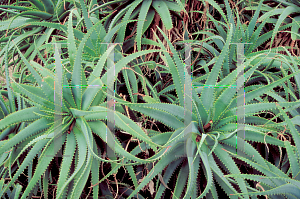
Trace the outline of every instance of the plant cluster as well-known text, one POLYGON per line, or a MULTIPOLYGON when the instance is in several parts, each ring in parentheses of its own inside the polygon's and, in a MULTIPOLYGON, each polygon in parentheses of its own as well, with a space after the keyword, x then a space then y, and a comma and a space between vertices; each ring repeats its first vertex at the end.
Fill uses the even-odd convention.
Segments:
POLYGON ((13 0, 0 4, 0 61, 1 65, 0 118, 0 197, 5 198, 191 198, 300 198, 300 72, 299 68, 300 22, 300 3, 296 0, 253 1, 209 0, 137 0, 133 1, 115 0, 29 0, 25 1, 13 0), (113 114, 114 126, 109 119, 113 114))

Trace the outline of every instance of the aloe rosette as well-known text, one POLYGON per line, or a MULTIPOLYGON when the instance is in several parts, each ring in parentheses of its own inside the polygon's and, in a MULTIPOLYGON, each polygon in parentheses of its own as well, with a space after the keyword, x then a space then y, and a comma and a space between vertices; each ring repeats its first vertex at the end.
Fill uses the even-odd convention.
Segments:
MULTIPOLYGON (((125 105, 134 110, 152 118, 166 125, 175 131, 156 135, 162 137, 161 142, 165 147, 170 146, 163 155, 162 159, 156 163, 149 173, 130 195, 129 198, 137 193, 166 168, 163 180, 167 184, 176 170, 180 166, 176 184, 172 192, 174 198, 202 198, 206 196, 212 198, 219 198, 215 183, 219 184, 229 198, 237 198, 237 195, 241 195, 245 198, 249 198, 249 194, 259 191, 252 187, 245 180, 235 176, 241 174, 237 164, 230 154, 236 153, 236 142, 244 142, 245 149, 238 146, 237 150, 241 152, 246 160, 253 161, 260 165, 267 165, 272 169, 271 163, 267 162, 249 142, 251 141, 285 147, 284 142, 265 133, 270 132, 275 133, 284 130, 283 123, 279 124, 257 116, 260 112, 278 110, 278 105, 285 108, 285 111, 290 111, 300 106, 299 100, 292 102, 285 101, 257 103, 257 98, 266 93, 275 96, 279 95, 271 89, 283 84, 292 77, 299 75, 299 69, 293 73, 264 86, 258 86, 251 89, 245 88, 245 140, 234 136, 237 132, 236 121, 236 99, 236 88, 226 87, 204 87, 192 90, 192 116, 191 122, 188 126, 184 126, 184 89, 190 89, 184 82, 184 76, 187 72, 182 61, 166 35, 158 28, 170 47, 173 57, 164 51, 164 56, 172 76, 178 98, 177 104, 161 103, 130 103, 114 98, 120 103, 125 105), (199 194, 199 183, 205 179, 198 179, 198 174, 202 168, 206 182, 205 189, 199 194), (186 153, 184 146, 193 156, 182 157, 186 153), (192 129, 187 138, 184 133, 186 129, 192 129), (224 177, 225 174, 232 174, 233 179, 224 177)), ((224 62, 224 58, 228 51, 233 33, 233 29, 231 24, 222 52, 211 64, 215 65, 206 77, 205 85, 233 85, 239 80, 236 75, 244 68, 244 79, 250 78, 261 63, 251 64, 256 58, 267 56, 262 53, 249 58, 244 64, 245 68, 238 67, 222 79, 217 81, 221 67, 228 67, 228 62, 224 62)), ((162 183, 158 188, 155 198, 160 198, 167 189, 162 183)), ((270 179, 271 183, 278 185, 284 183, 284 179, 270 179)), ((161 50, 167 50, 159 39, 161 50)), ((255 166, 256 170, 264 172, 260 166, 255 166)), ((299 135, 293 134, 293 138, 297 140, 299 135)), ((286 130, 293 133, 292 126, 286 130)), ((295 125, 296 120, 289 124, 295 125)), ((188 77, 189 85, 192 84, 188 77)), ((141 152, 141 148, 136 150, 141 152)))
MULTIPOLYGON (((0 5, 0 10, 8 13, 13 15, 9 19, 1 21, 0 26, 0 33, 3 33, 0 40, 1 44, 4 44, 6 48, 10 51, 13 45, 8 42, 14 39, 22 44, 19 46, 21 50, 27 49, 27 53, 26 56, 34 51, 34 47, 22 41, 27 38, 32 39, 36 33, 35 38, 38 42, 37 43, 46 41, 46 37, 48 40, 50 35, 55 29, 42 28, 35 25, 31 24, 31 22, 44 22, 59 23, 63 24, 66 17, 70 11, 70 9, 74 2, 67 0, 30 0, 28 1, 18 1, 10 5, 0 5), (43 33, 46 36, 42 36, 43 33)), ((3 48, 0 53, 0 56, 2 56, 4 52, 3 48)), ((37 54, 34 52, 34 56, 37 54)))
MULTIPOLYGON (((39 155, 38 163, 28 184, 21 198, 26 198, 34 188, 38 182, 44 181, 43 192, 46 197, 48 188, 48 178, 50 178, 50 171, 47 169, 55 154, 62 148, 64 148, 64 154, 60 168, 59 176, 57 187, 56 198, 65 198, 67 194, 73 198, 79 198, 91 172, 96 174, 99 170, 100 161, 111 163, 113 174, 124 159, 126 159, 127 164, 132 165, 139 163, 148 163, 157 160, 161 156, 157 156, 147 159, 141 159, 126 151, 116 138, 113 144, 107 143, 111 149, 115 147, 115 156, 113 160, 107 160, 101 157, 102 153, 93 136, 98 136, 106 143, 106 130, 111 133, 104 122, 107 116, 107 102, 104 101, 107 93, 104 85, 108 85, 107 79, 108 71, 100 77, 109 53, 113 51, 113 46, 107 49, 103 55, 101 56, 89 77, 85 77, 81 63, 84 46, 91 34, 101 23, 101 21, 94 25, 84 36, 77 49, 74 42, 74 38, 72 26, 72 20, 68 20, 68 26, 69 46, 68 50, 72 49, 76 56, 70 54, 70 59, 74 57, 72 76, 68 79, 66 70, 63 72, 61 81, 63 85, 61 97, 62 97, 61 112, 57 112, 55 108, 60 105, 54 101, 54 94, 59 95, 58 91, 54 89, 55 73, 33 61, 28 62, 17 47, 17 49, 23 61, 37 82, 35 86, 22 83, 17 83, 13 79, 11 84, 14 94, 24 99, 28 108, 22 109, 7 115, 0 122, 0 130, 8 128, 12 125, 25 122, 27 126, 11 138, 1 142, 0 153, 9 152, 10 156, 1 158, 1 163, 10 162, 12 166, 27 149, 28 151, 26 156, 12 177, 10 183, 1 191, 0 196, 4 193, 20 175, 32 162, 38 153, 39 155), (58 127, 55 119, 59 114, 62 120, 61 129, 57 134, 55 132, 58 127), (63 142, 57 146, 55 142, 56 138, 61 138, 63 142), (90 85, 86 87, 76 87, 71 85, 90 85)), ((134 137, 149 144, 154 151, 161 148, 161 153, 164 151, 158 141, 154 141, 134 122, 121 113, 117 111, 115 113, 115 123, 116 127, 126 131, 134 137)), ((160 51, 158 50, 146 50, 124 57, 115 64, 116 75, 131 61, 137 57, 150 53, 160 51)), ((92 184, 101 183, 105 178, 100 181, 98 175, 92 175, 91 180, 92 184)), ((93 186, 93 198, 97 198, 99 193, 99 186, 93 186)), ((56 64, 62 62, 60 59, 55 59, 56 64)), ((123 110, 120 106, 118 110, 123 110)), ((58 53, 57 47, 55 52, 58 53)))

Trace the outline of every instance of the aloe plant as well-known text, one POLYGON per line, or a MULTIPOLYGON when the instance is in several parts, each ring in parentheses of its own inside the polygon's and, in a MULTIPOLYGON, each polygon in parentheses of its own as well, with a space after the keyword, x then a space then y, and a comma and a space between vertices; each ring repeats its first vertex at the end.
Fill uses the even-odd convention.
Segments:
MULTIPOLYGON (((246 174, 234 175, 227 175, 224 177, 233 177, 231 176, 240 177, 246 179, 252 180, 257 182, 256 187, 259 187, 260 191, 259 192, 251 193, 251 195, 270 195, 272 199, 274 195, 278 195, 289 198, 291 196, 295 197, 299 197, 299 179, 300 181, 299 172, 299 149, 300 140, 299 134, 300 130, 299 125, 299 108, 293 109, 288 110, 293 117, 291 119, 287 114, 287 110, 283 110, 283 109, 280 105, 276 103, 280 113, 273 118, 280 116, 279 115, 283 117, 283 122, 276 124, 277 125, 284 126, 288 127, 290 135, 292 135, 295 145, 293 146, 290 139, 288 140, 284 137, 289 134, 285 134, 286 129, 281 132, 276 132, 281 139, 284 140, 284 147, 286 151, 285 155, 282 155, 283 153, 282 147, 279 147, 280 157, 276 156, 275 162, 278 164, 275 168, 275 165, 269 163, 268 165, 263 162, 254 161, 248 160, 242 157, 231 154, 233 156, 241 160, 260 171, 264 175, 250 175, 246 174)), ((284 99, 279 97, 278 99, 282 101, 286 101, 284 99)), ((287 91, 292 94, 294 92, 291 90, 287 91)), ((295 100, 299 102, 299 99, 295 100)))
MULTIPOLYGON (((256 181, 257 182, 256 187, 260 187, 261 191, 255 193, 251 193, 251 195, 269 195, 272 199, 274 195, 281 195, 290 198, 291 195, 296 198, 300 198, 300 178, 299 174, 300 172, 299 155, 300 145, 299 127, 295 128, 294 123, 286 114, 278 104, 277 104, 281 113, 285 119, 285 123, 289 128, 292 134, 296 146, 291 145, 290 141, 284 140, 284 147, 286 148, 289 166, 288 172, 286 173, 271 164, 265 164, 265 162, 257 162, 246 159, 242 157, 236 156, 238 158, 255 168, 259 171, 265 175, 251 175, 247 174, 231 175, 226 175, 226 177, 233 177, 233 176, 256 181)), ((240 193, 235 195, 241 195, 240 193)), ((236 154, 231 154, 234 156, 236 154)), ((299 125, 299 123, 296 124, 299 125)))
MULTIPOLYGON (((257 20, 260 22, 264 21, 273 23, 275 24, 274 31, 272 35, 271 44, 274 40, 276 35, 280 29, 280 25, 284 22, 291 27, 291 29, 292 35, 291 33, 292 40, 298 40, 299 38, 298 31, 300 27, 299 25, 300 19, 299 12, 300 14, 299 5, 299 1, 291 0, 286 0, 288 1, 282 0, 275 0, 276 3, 278 3, 278 7, 282 7, 275 10, 271 8, 273 7, 267 6, 265 6, 264 11, 267 11, 257 20), (278 20, 274 20, 274 18, 269 18, 269 16, 279 15, 278 20)), ((257 8, 252 6, 253 7, 247 7, 246 10, 252 10, 257 8)))
MULTIPOLYGON (((138 20, 136 28, 136 34, 135 41, 137 42, 137 46, 138 50, 141 50, 142 38, 143 35, 150 25, 154 19, 155 13, 157 13, 162 21, 166 29, 169 30, 173 27, 172 16, 171 18, 171 13, 176 14, 176 12, 180 12, 181 10, 185 11, 183 3, 179 0, 174 1, 160 0, 140 0, 132 2, 122 0, 124 1, 120 1, 120 5, 116 9, 117 12, 110 16, 104 25, 110 29, 117 23, 123 21, 127 21, 134 18, 138 15, 138 20)), ((124 42, 126 26, 119 29, 116 39, 116 42, 124 42)))
MULTIPOLYGON (((202 34, 210 36, 203 40, 196 42, 201 42, 202 48, 194 48, 194 51, 206 49, 205 51, 201 52, 207 57, 206 59, 198 58, 196 65, 196 70, 204 69, 208 66, 210 61, 218 55, 224 46, 222 40, 225 40, 228 32, 229 23, 232 23, 234 32, 232 43, 248 43, 245 46, 245 58, 248 59, 257 54, 264 53, 268 55, 262 64, 265 68, 260 67, 259 69, 262 73, 258 75, 260 79, 269 79, 268 82, 274 78, 269 74, 265 73, 272 67, 281 68, 281 62, 277 59, 273 60, 278 51, 284 51, 282 47, 256 52, 254 51, 257 49, 264 49, 263 45, 266 41, 271 40, 271 44, 273 42, 277 31, 283 31, 292 26, 292 32, 291 30, 292 37, 296 39, 299 23, 296 17, 289 23, 280 26, 284 19, 280 17, 276 24, 276 27, 272 30, 266 32, 265 29, 266 24, 272 19, 271 17, 279 13, 278 11, 278 7, 274 8, 268 8, 268 12, 265 12, 266 6, 263 0, 260 0, 257 7, 255 7, 255 12, 253 16, 249 17, 249 22, 247 25, 242 23, 238 8, 231 9, 229 2, 225 0, 223 7, 226 9, 226 12, 223 11, 222 6, 213 1, 209 0, 207 2, 216 10, 220 13, 220 17, 217 18, 212 15, 212 9, 208 9, 206 13, 207 19, 206 23, 213 23, 215 29, 206 29, 202 31, 192 33, 192 35, 197 35, 202 34), (203 66, 198 68, 198 65, 203 66), (260 18, 261 12, 263 14, 260 18)), ((234 55, 235 51, 235 46, 231 44, 229 54, 224 59, 229 62, 229 65, 224 67, 221 73, 221 77, 225 76, 234 68, 237 61, 234 55)), ((285 70, 290 66, 286 63, 283 63, 282 66, 285 70)), ((255 59, 253 64, 260 62, 261 58, 255 59)), ((292 12, 291 8, 284 12, 287 14, 292 12)), ((206 77, 199 77, 198 80, 202 80, 206 77)), ((194 42, 191 39, 184 42, 194 42)), ((201 11, 193 11, 191 12, 202 13, 201 11)), ((285 46, 285 48, 290 49, 290 46, 285 46)), ((246 7, 247 10, 254 7, 246 7)))
MULTIPOLYGON (((184 135, 184 95, 183 91, 184 83, 184 72, 187 73, 184 66, 177 53, 165 34, 159 29, 161 33, 167 41, 173 55, 173 59, 168 53, 164 53, 167 63, 172 75, 177 95, 179 100, 177 104, 155 103, 127 103, 120 100, 120 103, 125 105, 143 114, 163 123, 175 131, 167 134, 165 140, 160 142, 165 142, 164 146, 170 146, 168 150, 163 154, 164 158, 157 162, 154 167, 149 173, 130 195, 130 197, 137 193, 145 186, 168 165, 177 164, 165 174, 163 179, 167 183, 171 175, 176 169, 177 165, 184 164, 180 169, 175 188, 172 193, 174 198, 179 198, 183 196, 185 198, 201 198, 206 195, 214 198, 218 198, 218 194, 215 185, 216 181, 230 198, 236 198, 235 194, 239 192, 233 185, 238 187, 245 194, 258 191, 250 186, 247 182, 238 178, 227 180, 224 176, 224 170, 231 174, 240 174, 237 164, 230 156, 230 152, 234 152, 236 148, 234 135, 237 131, 235 122, 237 109, 234 102, 237 98, 236 94, 236 90, 229 87, 225 88, 216 87, 212 88, 205 87, 192 90, 193 108, 192 120, 190 124, 193 130, 189 132, 191 136, 186 139, 184 135), (199 191, 197 174, 201 168, 203 169, 207 183, 205 189, 198 195, 199 191), (178 158, 175 154, 183 155, 185 153, 184 148, 184 142, 185 138, 194 157, 178 158), (211 120, 211 124, 209 130, 205 129, 208 125, 211 120), (200 98, 196 94, 200 93, 200 98), (184 189, 186 183, 187 189, 184 189)), ((275 103, 264 103, 256 104, 255 99, 267 92, 272 92, 271 90, 275 87, 282 84, 290 78, 298 74, 298 69, 295 73, 275 81, 266 86, 253 88, 251 90, 246 88, 245 101, 245 115, 246 119, 245 130, 246 134, 245 143, 245 149, 237 147, 237 149, 244 154, 244 158, 261 162, 266 162, 251 144, 246 143, 249 141, 261 142, 283 147, 285 146, 283 142, 268 135, 264 136, 266 132, 271 131, 283 130, 283 126, 275 125, 276 123, 270 121, 254 115, 263 111, 271 111, 277 107, 275 103), (259 128, 256 124, 262 124, 259 128), (272 125, 262 125, 267 123, 272 125)), ((214 62, 214 66, 211 72, 207 76, 206 85, 232 85, 237 81, 236 75, 242 68, 237 68, 221 80, 217 82, 217 78, 221 67, 228 64, 227 62, 223 63, 225 55, 227 54, 233 33, 232 24, 221 53, 214 62)), ((254 66, 249 64, 256 58, 266 56, 263 54, 259 54, 252 57, 245 62, 245 79, 249 78, 260 65, 260 63, 255 64, 254 66)), ((289 108, 299 107, 299 100, 292 102, 279 102, 279 104, 289 110, 289 108)), ((157 193, 156 198, 160 197, 167 188, 161 184, 157 193)), ((158 40, 162 49, 165 49, 160 40, 158 40)), ((244 142, 239 137, 237 142, 244 142)), ((247 194, 243 197, 248 198, 247 194)))
MULTIPOLYGON (((10 41, 14 38, 16 42, 21 42, 20 48, 23 50, 29 48, 27 56, 34 51, 34 46, 29 47, 28 43, 24 42, 24 39, 29 38, 34 38, 34 34, 38 34, 35 38, 37 41, 37 43, 46 41, 46 37, 48 40, 50 35, 48 37, 44 36, 44 37, 39 34, 51 34, 52 30, 45 28, 41 28, 30 24, 30 22, 36 22, 41 20, 51 22, 57 22, 64 23, 65 18, 69 11, 69 6, 72 7, 71 1, 51 0, 42 0, 44 1, 36 0, 32 0, 28 1, 25 1, 13 3, 12 5, 0 5, 0 9, 5 12, 15 15, 4 21, 1 21, 0 26, 0 33, 7 32, 1 36, 1 43, 4 42, 10 41), (30 6, 18 6, 19 3, 21 3, 30 6), (26 31, 26 28, 30 28, 32 31, 26 31)), ((2 58, 3 52, 3 48, 0 54, 2 58)), ((13 57, 12 55, 8 57, 13 57)), ((6 45, 6 48, 9 43, 6 45)))
MULTIPOLYGON (((61 39, 65 40, 67 35, 67 25, 66 21, 70 10, 77 8, 73 12, 77 18, 72 23, 72 27, 75 26, 74 30, 75 42, 82 39, 84 34, 81 30, 85 25, 88 30, 96 23, 102 20, 105 21, 109 16, 101 18, 95 14, 100 9, 105 8, 112 3, 108 3, 98 6, 92 10, 88 10, 83 0, 69 1, 56 0, 55 2, 51 1, 33 1, 32 6, 24 6, 6 5, 3 7, 13 7, 20 10, 30 10, 30 14, 25 11, 5 21, 0 21, 0 31, 1 35, 0 44, 1 46, 0 57, 7 56, 8 60, 13 59, 17 55, 14 43, 19 47, 22 52, 26 51, 24 55, 28 61, 36 59, 36 55, 45 65, 45 57, 52 56, 48 54, 51 49, 52 44, 47 43, 55 38, 57 40, 61 39), (55 5, 54 13, 48 13, 42 9, 45 9, 44 3, 47 3, 55 5), (43 13, 51 18, 35 18, 38 16, 42 17, 37 13, 43 13), (44 55, 41 54, 44 48, 44 55)), ((101 41, 100 42, 97 34, 96 36, 96 30, 92 35, 92 37, 88 39, 87 46, 85 46, 85 52, 87 52, 94 57, 87 57, 92 60, 99 57, 99 50, 103 54, 106 46, 102 44, 102 48, 99 47, 100 43, 103 42, 108 42, 119 27, 115 27, 112 31, 106 33, 102 25, 99 31, 101 41)), ((19 55, 15 61, 9 64, 9 67, 14 67, 14 71, 21 72, 24 67, 19 55)), ((91 8, 93 2, 92 0, 89 7, 91 8)), ((0 64, 3 64, 4 59, 2 59, 0 64)), ((85 55, 83 59, 87 59, 85 55)))
POLYGON ((157 13, 168 31, 172 28, 172 14, 182 10, 184 1, 165 1, 150 0, 127 2, 121 0, 104 3, 94 0, 86 1, 82 0, 66 1, 66 11, 63 7, 65 1, 37 1, 29 3, 32 7, 4 6, 0 8, 14 8, 22 12, 16 19, 12 18, 0 24, 1 46, 0 57, 4 57, 7 91, 2 90, 0 96, 0 177, 0 196, 17 198, 21 193, 21 198, 36 196, 39 190, 46 199, 51 186, 56 185, 56 198, 74 198, 87 197, 87 193, 93 197, 143 198, 141 190, 149 190, 153 198, 167 197, 170 193, 172 198, 220 198, 225 193, 230 198, 255 198, 259 195, 267 195, 272 198, 299 198, 299 138, 300 88, 299 61, 288 52, 289 47, 280 47, 287 55, 280 55, 275 49, 261 50, 265 41, 274 40, 276 32, 292 27, 292 39, 296 39, 299 24, 297 16, 291 22, 285 19, 289 14, 298 12, 295 1, 279 1, 287 8, 273 9, 260 0, 248 25, 243 24, 238 10, 231 10, 228 0, 222 6, 211 0, 201 1, 210 5, 206 15, 215 27, 215 34, 206 29, 192 35, 206 34, 210 37, 200 40, 185 40, 190 43, 203 42, 204 55, 195 61, 197 70, 204 69, 206 73, 186 78, 187 71, 182 60, 182 52, 177 52, 163 31, 158 28, 164 40, 152 41, 142 37, 157 13), (106 101, 106 97, 115 98, 115 127, 139 142, 131 151, 126 146, 129 142, 117 138, 112 143, 106 140, 106 129, 111 139, 113 134, 105 123, 107 113, 112 103, 106 101), (241 118, 237 114, 237 101, 244 99, 236 93, 242 86, 210 87, 206 85, 233 85, 245 78, 245 140, 235 136, 238 130, 236 124, 241 118), (142 128, 129 117, 128 110, 133 111, 136 116, 140 113, 168 127, 172 131, 162 132, 142 128), (131 22, 137 22, 135 39, 126 40, 123 44, 122 51, 127 52, 136 40, 138 52, 125 57, 119 48, 107 47, 107 42, 124 42, 126 26, 131 22), (245 45, 245 68, 236 67, 235 42, 253 43, 245 45), (112 70, 106 66, 107 56, 115 51, 115 74, 122 72, 120 77, 115 76, 112 83, 106 81, 112 70), (53 57, 59 52, 48 40, 56 29, 53 41, 67 46, 61 60, 53 57), (57 68, 51 60, 64 65, 61 82, 64 86, 60 95, 57 88, 57 68), (153 61, 143 62, 143 55, 158 52, 166 66, 158 64, 153 61), (146 78, 141 69, 142 64, 156 70, 156 84, 146 78), (113 175, 119 196, 109 189, 105 181, 113 175), (130 177, 132 184, 122 182, 117 176, 124 169, 130 177), (40 6, 52 2, 64 13, 51 15, 51 7, 40 6), (164 87, 159 74, 170 74, 173 78, 164 87), (125 101, 119 91, 121 85, 126 87, 130 99, 125 101), (187 121, 186 110, 187 100, 191 100, 191 120, 187 121), (102 163, 111 168, 103 177, 98 170, 102 163), (53 158, 63 148, 62 162, 55 164, 53 158), (115 83, 116 97, 110 95, 106 86, 115 83), (48 183, 53 178, 56 164, 59 175, 56 184, 48 183), (241 167, 258 171, 260 175, 247 175, 241 167), (54 99, 54 94, 62 97, 61 112, 55 110, 60 106, 54 99), (26 171, 28 184, 24 185, 17 180, 26 171), (113 156, 104 157, 107 151, 103 144, 116 151, 113 156), (144 50, 142 44, 154 45, 161 50, 144 50), (274 30, 266 32, 265 24, 271 22, 275 24, 274 30), (7 69, 11 66, 15 67, 13 78, 9 77, 7 69), (17 64, 7 62, 18 53, 17 64), (220 13, 220 20, 212 16, 213 9, 220 13), (36 55, 42 60, 44 67, 34 61, 36 55), (254 188, 246 179, 258 182, 254 188), (43 49, 49 53, 45 59, 41 54, 43 49), (193 92, 191 96, 185 96, 186 89, 193 92), (276 21, 270 17, 279 14, 280 18, 276 21), (56 125, 58 116, 62 119, 61 125, 56 125), (31 35, 44 32, 45 35, 35 37, 31 35), (12 29, 22 23, 20 31, 12 29), (293 141, 283 141, 288 135, 293 141), (244 76, 236 77, 244 69, 244 76), (119 12, 110 11, 109 5, 119 12), (166 51, 165 41, 171 52, 166 51), (9 38, 4 38, 7 29, 9 38), (191 83, 199 88, 191 88, 191 83), (28 26, 35 29, 27 31, 28 26), (157 66, 166 70, 161 72, 157 66), (176 90, 176 94, 167 92, 176 90), (90 191, 84 188, 90 185, 90 191), (146 102, 141 104, 139 98, 146 102), (289 24, 280 25, 284 21, 289 24), (243 147, 236 143, 244 143, 243 147))
MULTIPOLYGON (((1 153, 11 150, 8 157, 2 156, 2 166, 6 161, 13 165, 23 153, 25 150, 29 150, 24 160, 11 179, 11 182, 1 191, 2 195, 6 189, 17 179, 24 170, 33 160, 38 153, 39 155, 39 160, 32 177, 21 198, 24 198, 28 196, 37 183, 42 180, 47 184, 49 173, 47 169, 54 155, 63 147, 64 149, 64 155, 60 169, 56 198, 65 198, 67 192, 73 198, 79 198, 90 173, 98 173, 98 169, 100 161, 112 163, 112 167, 119 165, 123 165, 119 162, 125 158, 129 161, 136 161, 139 163, 149 163, 161 157, 151 158, 146 160, 138 158, 126 151, 120 144, 118 140, 115 140, 115 152, 121 156, 116 155, 115 160, 107 160, 102 158, 99 146, 98 147, 93 137, 93 133, 101 138, 105 143, 107 125, 102 121, 106 120, 107 104, 105 101, 106 90, 101 86, 111 84, 107 80, 107 72, 100 78, 99 78, 108 55, 114 47, 110 47, 99 59, 96 67, 88 78, 85 77, 81 63, 82 52, 85 44, 92 33, 101 23, 101 21, 94 25, 83 38, 77 49, 73 47, 74 42, 72 23, 71 17, 68 23, 68 37, 70 42, 69 53, 71 56, 70 49, 75 50, 75 56, 73 72, 69 83, 65 70, 63 73, 63 79, 61 80, 64 86, 62 90, 62 110, 60 114, 56 112, 54 107, 58 105, 53 98, 54 93, 59 96, 58 91, 54 89, 55 74, 46 67, 45 68, 33 61, 28 62, 17 47, 15 47, 36 81, 37 87, 22 83, 17 83, 12 79, 12 88, 15 95, 22 97, 29 106, 27 109, 20 110, 8 115, 0 121, 0 129, 4 129, 15 124, 26 122, 26 127, 20 131, 14 136, 7 140, 3 140, 0 150, 1 153), (57 134, 53 133, 57 127, 54 121, 55 115, 61 115, 62 119, 61 131, 57 134), (56 138, 61 138, 63 142, 58 144, 61 147, 54 147, 56 138), (85 88, 81 87, 77 88, 71 85, 91 85, 85 88), (76 168, 69 174, 72 165, 76 168), (99 85, 96 88, 92 85, 99 85), (28 149, 32 145, 32 150, 28 149), (72 161, 74 155, 75 161, 72 161), (72 155, 68 157, 65 155, 72 155), (44 175, 43 179, 40 178, 44 175)), ((150 144, 151 148, 156 151, 162 146, 156 143, 135 123, 118 111, 115 114, 115 125, 135 137, 150 144)), ((126 64, 137 57, 152 52, 157 52, 160 50, 148 50, 125 57, 115 64, 116 73, 119 73, 126 64)), ((93 189, 93 197, 97 199, 99 190, 97 185, 93 189)), ((97 176, 92 175, 92 183, 96 184, 99 180, 97 176)), ((43 191, 46 196, 47 193, 47 186, 43 186, 43 191)), ((114 145, 107 143, 111 149, 114 145)), ((123 109, 119 106, 118 110, 123 109)), ((60 62, 60 59, 55 62, 60 62)))

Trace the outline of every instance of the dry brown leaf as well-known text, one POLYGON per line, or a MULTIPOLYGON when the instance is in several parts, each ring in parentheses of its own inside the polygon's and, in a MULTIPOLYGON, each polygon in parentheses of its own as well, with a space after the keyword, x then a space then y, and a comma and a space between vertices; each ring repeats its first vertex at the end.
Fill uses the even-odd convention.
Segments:
POLYGON ((154 186, 154 182, 151 180, 148 184, 148 189, 150 192, 151 196, 153 196, 154 191, 155 193, 154 186))
POLYGON ((162 176, 160 175, 162 174, 158 174, 159 179, 162 184, 168 189, 170 189, 166 184, 164 181, 162 176))
POLYGON ((107 102, 109 107, 109 108, 115 104, 116 103, 118 102, 114 102, 114 99, 111 99, 111 100, 107 102))

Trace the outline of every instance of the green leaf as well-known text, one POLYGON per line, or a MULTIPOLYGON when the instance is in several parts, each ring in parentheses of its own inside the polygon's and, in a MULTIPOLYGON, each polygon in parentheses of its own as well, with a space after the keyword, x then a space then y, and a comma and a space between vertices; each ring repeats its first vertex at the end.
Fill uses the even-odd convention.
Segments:
POLYGON ((141 51, 141 44, 142 32, 146 17, 148 13, 148 11, 152 2, 152 0, 144 0, 141 7, 141 13, 140 11, 138 19, 139 21, 137 23, 137 34, 136 39, 137 43, 138 51, 141 51))
POLYGON ((27 0, 29 1, 36 6, 39 10, 44 11, 45 11, 45 5, 41 2, 38 0, 27 0))
POLYGON ((19 132, 13 137, 6 142, 0 149, 0 154, 1 154, 13 147, 19 143, 23 141, 27 138, 36 133, 43 131, 48 128, 50 128, 46 125, 48 125, 49 121, 44 118, 40 118, 42 119, 37 120, 29 125, 25 128, 19 132))
POLYGON ((292 172, 292 178, 296 178, 296 177, 299 173, 300 172, 299 157, 296 157, 296 156, 295 152, 294 152, 290 142, 288 141, 284 141, 285 147, 286 147, 289 160, 292 172))
POLYGON ((228 33, 225 45, 215 64, 212 70, 205 83, 206 86, 203 89, 200 98, 207 112, 211 106, 213 102, 212 100, 214 95, 214 90, 216 90, 209 87, 211 86, 215 86, 217 82, 217 79, 219 75, 220 70, 226 54, 228 53, 230 43, 233 31, 232 25, 231 24, 229 33, 228 33))
POLYGON ((51 13, 49 14, 54 14, 54 5, 52 1, 50 0, 40 0, 43 2, 46 12, 51 13))
MULTIPOLYGON (((300 16, 297 16, 292 19, 295 20, 296 24, 292 25, 291 29, 291 33, 298 33, 298 31, 300 27, 300 16)), ((291 34, 292 40, 300 39, 300 38, 299 34, 298 36, 295 34, 291 34)))
MULTIPOLYGON (((76 146, 76 142, 75 137, 73 132, 71 132, 71 133, 67 135, 67 139, 63 156, 62 165, 61 163, 60 169, 58 181, 57 186, 57 193, 61 190, 63 185, 66 181, 70 171, 71 165, 75 152, 76 146)), ((64 190, 63 195, 67 194, 64 192, 67 190, 64 190)))
MULTIPOLYGON (((51 161, 54 157, 57 152, 59 151, 62 146, 55 147, 57 146, 56 142, 52 141, 50 145, 43 150, 43 153, 39 159, 39 161, 36 167, 35 172, 32 178, 26 188, 21 198, 22 199, 26 198, 34 187, 36 183, 37 183, 41 176, 45 171, 49 165, 51 161)), ((64 143, 66 136, 66 134, 62 134, 62 142, 58 144, 61 145, 64 143)))
POLYGON ((73 24, 72 20, 73 14, 74 9, 72 10, 71 11, 69 16, 68 25, 68 48, 70 64, 71 66, 75 66, 74 65, 75 56, 77 52, 77 48, 75 43, 75 39, 73 29, 73 24))
POLYGON ((184 163, 183 163, 179 172, 178 177, 177 179, 181 179, 182 180, 177 180, 176 182, 175 191, 174 189, 173 199, 179 199, 182 194, 183 191, 185 186, 186 182, 188 179, 189 170, 188 161, 184 161, 184 163))
POLYGON ((153 0, 152 5, 155 9, 156 11, 160 16, 163 23, 167 30, 169 30, 173 28, 172 18, 171 18, 169 9, 168 8, 168 7, 164 1, 158 0, 153 0))
POLYGON ((25 11, 17 15, 16 17, 20 16, 24 16, 25 15, 27 17, 33 18, 35 17, 40 18, 46 20, 47 20, 52 17, 52 14, 46 13, 48 12, 40 11, 35 11, 31 10, 33 11, 25 11))
POLYGON ((103 85, 100 79, 96 79, 92 82, 91 83, 84 92, 82 98, 82 110, 88 110, 88 109, 99 92, 101 92, 103 88, 103 85))

